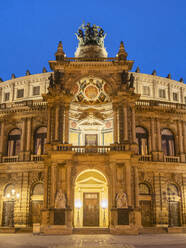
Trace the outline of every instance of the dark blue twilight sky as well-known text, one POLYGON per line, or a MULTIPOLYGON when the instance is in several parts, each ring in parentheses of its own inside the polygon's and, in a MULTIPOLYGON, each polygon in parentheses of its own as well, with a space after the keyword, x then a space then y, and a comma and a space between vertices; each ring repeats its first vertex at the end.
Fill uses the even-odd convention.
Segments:
POLYGON ((65 52, 68 57, 73 57, 77 45, 77 41, 74 34, 83 21, 102 26, 107 34, 105 41, 106 48, 110 57, 115 56, 119 47, 120 41, 123 40, 128 54, 128 59, 135 60, 133 71, 139 66, 142 73, 151 73, 155 68, 159 76, 166 76, 170 72, 173 79, 179 80, 182 76, 186 83, 186 0, 83 0, 2 0, 0 5, 0 76, 5 80, 10 79, 11 73, 15 73, 17 77, 25 75, 25 72, 28 68, 32 74, 39 73, 45 65, 49 71, 48 60, 54 59, 54 55, 59 40, 62 40, 65 52))

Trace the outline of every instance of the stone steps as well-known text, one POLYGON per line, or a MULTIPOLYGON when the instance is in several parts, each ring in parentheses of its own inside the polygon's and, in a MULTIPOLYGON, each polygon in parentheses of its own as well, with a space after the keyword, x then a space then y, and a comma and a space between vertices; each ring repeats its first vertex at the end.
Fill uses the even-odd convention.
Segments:
POLYGON ((143 227, 145 228, 141 228, 139 231, 140 234, 153 234, 156 233, 154 234, 163 233, 167 233, 167 228, 163 227, 143 227))
POLYGON ((108 234, 110 233, 110 229, 109 228, 105 228, 89 227, 85 227, 81 228, 74 228, 73 230, 73 234, 108 234))

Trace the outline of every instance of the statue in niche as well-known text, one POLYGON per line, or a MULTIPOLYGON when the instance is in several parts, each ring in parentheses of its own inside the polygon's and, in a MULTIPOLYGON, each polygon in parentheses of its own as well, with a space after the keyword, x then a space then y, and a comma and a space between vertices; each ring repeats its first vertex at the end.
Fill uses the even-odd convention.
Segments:
POLYGON ((133 88, 134 87, 134 83, 135 77, 134 78, 133 74, 131 74, 129 82, 130 82, 129 87, 129 88, 133 88))
POLYGON ((55 202, 55 208, 59 209, 62 208, 66 208, 66 199, 65 195, 62 190, 61 188, 57 193, 56 195, 55 202))
POLYGON ((121 75, 121 83, 123 84, 127 84, 129 82, 128 77, 128 72, 124 70, 123 71, 121 75))
POLYGON ((116 207, 119 208, 128 208, 127 194, 121 190, 118 194, 117 192, 116 199, 116 207))

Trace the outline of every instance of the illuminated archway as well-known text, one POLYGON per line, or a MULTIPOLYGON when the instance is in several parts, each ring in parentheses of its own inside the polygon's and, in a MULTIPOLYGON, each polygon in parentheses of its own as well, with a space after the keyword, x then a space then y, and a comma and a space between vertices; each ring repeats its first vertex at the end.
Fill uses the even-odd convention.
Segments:
POLYGON ((106 177, 99 171, 94 169, 85 170, 78 175, 75 182, 74 195, 74 226, 77 227, 91 226, 104 227, 108 227, 108 185, 106 177))

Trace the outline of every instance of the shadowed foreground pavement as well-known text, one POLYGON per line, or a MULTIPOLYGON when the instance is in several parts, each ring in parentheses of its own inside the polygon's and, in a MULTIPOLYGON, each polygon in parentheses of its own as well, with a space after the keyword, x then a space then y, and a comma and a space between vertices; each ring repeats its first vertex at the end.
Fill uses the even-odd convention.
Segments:
POLYGON ((186 234, 149 234, 134 236, 127 236, 129 235, 121 236, 115 236, 107 234, 101 235, 76 235, 60 236, 62 235, 54 236, 35 236, 29 233, 30 234, 0 234, 0 248, 64 248, 74 248, 78 247, 85 248, 95 248, 99 247, 110 248, 108 247, 117 248, 143 248, 141 247, 150 248, 186 248, 186 234))

